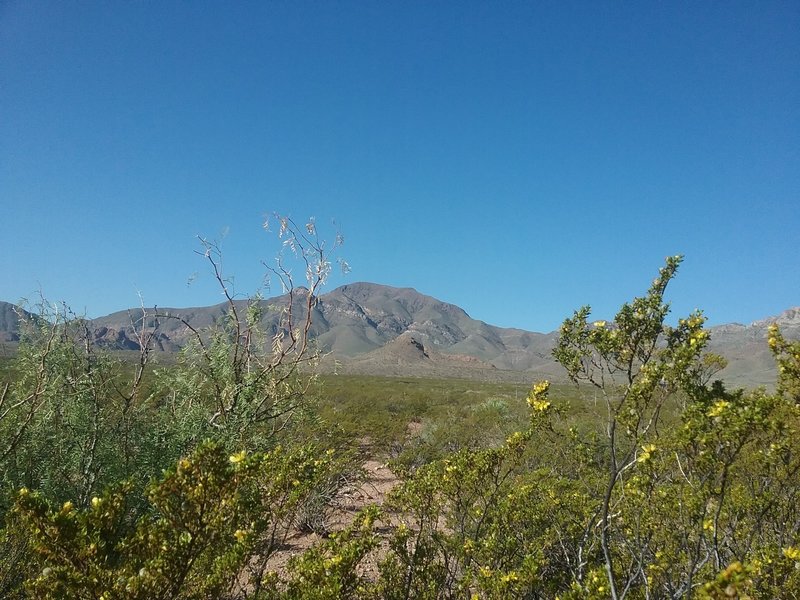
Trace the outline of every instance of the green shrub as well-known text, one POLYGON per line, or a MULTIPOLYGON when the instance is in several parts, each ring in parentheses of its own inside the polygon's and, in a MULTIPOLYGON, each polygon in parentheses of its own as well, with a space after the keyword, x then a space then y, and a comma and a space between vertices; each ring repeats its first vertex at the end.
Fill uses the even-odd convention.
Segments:
MULTIPOLYGON (((788 341, 773 327, 768 341, 780 368, 778 392, 730 390, 710 379, 720 360, 703 352, 709 338, 699 311, 669 326, 664 294, 682 259, 671 257, 644 297, 623 305, 612 321, 590 321, 588 306, 564 322, 554 354, 580 388, 577 394, 539 381, 523 401, 489 387, 474 395, 465 383, 330 378, 320 414, 310 400, 317 383, 303 368, 308 347, 301 334, 281 333, 264 347, 255 303, 242 321, 232 297, 228 318, 214 330, 200 333, 175 366, 147 383, 147 352, 132 370, 90 345, 80 320, 58 312, 31 324, 0 402, 5 527, 0 540, 0 593, 7 597, 74 598, 364 598, 790 598, 799 596, 800 576, 800 344, 788 341), (404 479, 391 494, 383 511, 368 506, 342 531, 329 531, 326 518, 342 491, 358 484, 362 425, 375 442, 397 444, 397 467, 404 479), (319 532, 322 541, 288 563, 285 573, 270 572, 270 559, 297 527, 319 532), (369 578, 363 563, 379 559, 378 572, 369 578), (368 404, 373 408, 364 418, 351 409, 368 404), (421 430, 411 436, 407 425, 422 421, 421 430), (358 399, 347 392, 355 384, 362 388, 358 399), (325 418, 339 421, 337 430, 325 424, 325 418)), ((225 286, 212 244, 205 248, 218 280, 225 286)))

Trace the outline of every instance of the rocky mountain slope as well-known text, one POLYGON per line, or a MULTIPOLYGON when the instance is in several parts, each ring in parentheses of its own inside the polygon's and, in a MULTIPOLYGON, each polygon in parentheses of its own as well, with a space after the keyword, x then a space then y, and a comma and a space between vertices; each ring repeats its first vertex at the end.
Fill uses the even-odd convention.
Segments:
MULTIPOLYGON (((397 288, 369 283, 355 283, 340 287, 319 297, 312 314, 312 335, 321 349, 330 354, 323 366, 342 371, 390 375, 469 376, 497 379, 517 376, 563 378, 563 372, 550 355, 558 332, 545 334, 493 326, 472 318, 461 308, 420 293, 411 288, 397 288)), ((800 339, 800 308, 793 308, 779 315, 746 325, 728 324, 711 328, 710 350, 726 357, 730 363, 720 376, 732 385, 769 385, 775 381, 775 366, 766 344, 766 328, 775 321, 789 338, 800 339)), ((144 326, 158 326, 157 349, 167 352, 177 351, 193 336, 192 329, 203 329, 225 318, 227 305, 221 304, 209 307, 148 309, 144 326)), ((132 309, 92 320, 95 342, 110 348, 128 350, 138 347, 132 324, 142 322, 142 309, 132 309)), ((289 295, 262 300, 263 324, 271 334, 279 330, 281 309, 288 305, 289 295)), ((18 340, 19 319, 12 305, 0 301, 0 342, 18 340)), ((298 320, 306 317, 302 288, 293 297, 293 313, 298 320)), ((237 301, 243 315, 246 301, 237 301)))
POLYGON ((728 360, 728 365, 718 376, 730 385, 747 386, 772 385, 776 378, 775 363, 767 345, 767 328, 774 323, 779 325, 783 334, 789 339, 800 340, 800 307, 795 307, 785 311, 779 315, 756 321, 748 325, 735 323, 722 325, 709 328, 710 334, 709 351, 722 355, 728 360))
MULTIPOLYGON (((357 283, 343 286, 319 297, 313 310, 311 334, 323 351, 332 353, 337 360, 347 364, 357 360, 363 365, 375 366, 391 353, 389 347, 384 353, 376 352, 404 334, 409 334, 434 356, 440 361, 446 356, 472 357, 487 368, 505 370, 529 370, 553 363, 550 353, 556 335, 495 327, 469 317, 463 309, 422 294, 411 288, 398 288, 368 283, 357 283)), ((163 348, 169 350, 183 346, 192 335, 190 326, 196 329, 207 327, 225 318, 227 305, 220 304, 215 306, 180 309, 158 307, 157 313, 174 317, 157 319, 163 348)), ((112 346, 127 347, 134 341, 131 323, 142 319, 141 308, 116 313, 93 320, 94 325, 105 332, 102 339, 112 346)), ((285 295, 262 301, 263 324, 269 333, 277 332, 280 310, 287 306, 289 298, 285 295)), ((296 320, 305 319, 305 308, 302 300, 305 290, 295 291, 293 310, 296 320)), ((145 326, 154 327, 156 320, 148 317, 145 326)), ((242 301, 236 304, 243 314, 246 302, 242 301)))
POLYGON ((10 303, 0 301, 0 342, 15 342, 19 340, 20 314, 25 318, 30 314, 10 303))

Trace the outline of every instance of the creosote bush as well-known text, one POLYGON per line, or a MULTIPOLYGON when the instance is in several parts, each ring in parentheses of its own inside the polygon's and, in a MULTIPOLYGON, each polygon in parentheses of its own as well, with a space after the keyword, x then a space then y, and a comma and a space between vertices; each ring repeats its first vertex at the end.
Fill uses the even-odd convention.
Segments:
POLYGON ((126 498, 130 490, 125 484, 92 499, 89 507, 81 510, 69 501, 55 507, 40 495, 25 488, 19 491, 9 521, 11 530, 29 535, 30 551, 41 570, 25 584, 33 597, 58 599, 71 597, 142 598, 206 598, 229 597, 248 589, 256 593, 265 581, 267 560, 285 541, 303 505, 321 482, 339 467, 335 455, 310 444, 289 450, 279 446, 270 452, 249 454, 244 451, 228 456, 220 445, 206 442, 147 488, 149 510, 135 522, 131 522, 126 498))

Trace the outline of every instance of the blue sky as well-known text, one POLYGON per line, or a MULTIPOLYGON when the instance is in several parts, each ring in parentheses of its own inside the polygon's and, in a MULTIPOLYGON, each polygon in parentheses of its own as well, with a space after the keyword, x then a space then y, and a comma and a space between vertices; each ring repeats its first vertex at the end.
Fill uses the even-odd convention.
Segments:
POLYGON ((800 304, 800 2, 206 2, 5 2, 0 3, 0 299, 13 301, 42 292, 94 317, 144 302, 173 307, 205 305, 221 301, 197 250, 196 235, 223 239, 226 272, 236 274, 236 292, 251 293, 261 284, 261 262, 274 256, 278 244, 261 227, 264 216, 277 211, 301 221, 312 215, 328 233, 338 227, 347 241, 340 254, 353 266, 349 276, 334 275, 327 288, 360 280, 409 287, 463 307, 472 316, 494 324, 548 332, 580 305, 591 304, 597 316, 609 317, 623 301, 645 290, 666 255, 685 253, 686 260, 669 295, 678 314, 702 307, 713 323, 748 322, 800 304))

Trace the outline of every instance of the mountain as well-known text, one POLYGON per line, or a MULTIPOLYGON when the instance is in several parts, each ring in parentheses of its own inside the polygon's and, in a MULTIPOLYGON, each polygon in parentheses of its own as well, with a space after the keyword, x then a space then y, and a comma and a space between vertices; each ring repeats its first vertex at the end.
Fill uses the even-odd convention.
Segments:
POLYGON ((26 319, 33 318, 32 314, 17 306, 6 302, 0 301, 0 342, 15 342, 19 341, 20 329, 20 319, 26 319))
MULTIPOLYGON (((313 309, 311 334, 320 348, 329 354, 322 367, 343 372, 400 375, 478 377, 491 379, 548 377, 557 380, 565 378, 563 371, 552 359, 551 353, 558 332, 543 334, 516 329, 496 327, 472 318, 461 308, 420 293, 411 288, 398 288, 370 283, 353 283, 319 296, 313 309)), ((710 350, 726 357, 730 364, 719 376, 732 385, 772 385, 776 376, 774 362, 766 344, 768 325, 778 322, 787 338, 800 339, 800 308, 792 308, 779 315, 745 325, 735 323, 711 327, 710 350)), ((144 326, 160 331, 153 342, 158 350, 171 353, 184 346, 194 335, 193 330, 201 330, 227 318, 227 303, 207 307, 148 309, 144 326)), ((144 312, 139 307, 92 320, 95 343, 114 349, 130 350, 138 347, 133 322, 140 327, 144 312)), ((280 326, 281 310, 289 304, 289 295, 261 300, 262 324, 269 334, 275 334, 280 326)), ((0 302, 0 342, 18 339, 19 320, 12 305, 0 302)), ((292 310, 296 320, 304 320, 307 289, 294 290, 292 310)), ((246 311, 247 302, 243 300, 234 303, 242 316, 246 311)))
POLYGON ((495 327, 473 319, 461 308, 422 294, 411 288, 397 288, 367 283, 358 283, 344 286, 320 297, 317 307, 328 329, 318 334, 318 341, 323 348, 346 357, 354 357, 381 347, 405 333, 410 333, 427 348, 446 354, 471 356, 500 369, 528 370, 552 361, 550 349, 555 338, 554 334, 543 334, 495 327))
POLYGON ((800 306, 786 310, 779 315, 754 322, 749 325, 744 325, 736 323, 710 327, 709 351, 722 355, 728 360, 728 366, 716 376, 732 386, 772 386, 776 379, 776 371, 775 362, 767 345, 767 329, 773 323, 778 325, 786 339, 800 340, 800 306))

